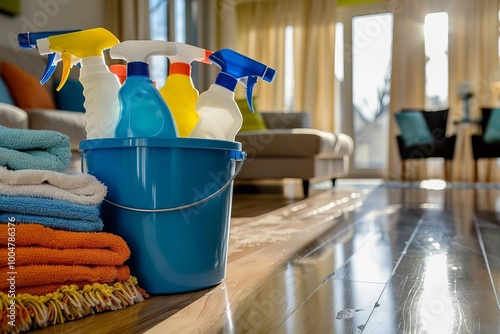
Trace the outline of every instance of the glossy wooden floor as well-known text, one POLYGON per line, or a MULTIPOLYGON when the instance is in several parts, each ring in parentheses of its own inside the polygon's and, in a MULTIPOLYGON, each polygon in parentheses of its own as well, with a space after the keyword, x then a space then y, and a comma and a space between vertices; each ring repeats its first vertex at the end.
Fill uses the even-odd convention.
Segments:
POLYGON ((154 296, 144 302, 126 309, 93 316, 42 330, 38 333, 362 333, 500 333, 500 210, 500 187, 489 186, 482 188, 463 184, 447 185, 438 181, 419 184, 387 184, 380 186, 340 186, 330 190, 318 191, 307 200, 296 201, 273 195, 252 196, 247 194, 235 194, 232 219, 227 272, 225 281, 210 289, 178 295, 154 296), (251 206, 257 204, 261 212, 276 209, 250 218, 251 206))

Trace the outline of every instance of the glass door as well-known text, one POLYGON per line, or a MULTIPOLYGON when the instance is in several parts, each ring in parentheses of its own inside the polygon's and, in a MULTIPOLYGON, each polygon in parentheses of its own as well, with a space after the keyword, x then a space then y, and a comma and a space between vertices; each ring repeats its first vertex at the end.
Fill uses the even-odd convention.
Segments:
POLYGON ((336 75, 337 83, 340 88, 337 92, 337 115, 341 113, 340 131, 350 135, 354 141, 354 154, 351 165, 350 177, 382 177, 384 171, 387 167, 389 139, 389 111, 391 76, 393 17, 392 13, 388 13, 386 6, 373 5, 375 6, 351 7, 339 8, 339 21, 337 25, 337 32, 342 31, 343 35, 336 33, 336 75))

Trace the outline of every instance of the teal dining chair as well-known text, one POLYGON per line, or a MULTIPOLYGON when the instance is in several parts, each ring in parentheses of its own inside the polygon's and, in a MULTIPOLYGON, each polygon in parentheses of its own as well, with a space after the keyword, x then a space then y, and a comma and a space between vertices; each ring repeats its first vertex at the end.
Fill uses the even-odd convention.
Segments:
POLYGON ((442 158, 445 160, 444 169, 444 178, 449 181, 451 173, 451 162, 453 158, 456 139, 456 135, 448 136, 446 134, 447 120, 449 111, 448 109, 432 111, 413 109, 404 109, 394 115, 395 116, 401 133, 396 137, 401 161, 401 179, 406 181, 407 175, 406 161, 417 159, 442 158))

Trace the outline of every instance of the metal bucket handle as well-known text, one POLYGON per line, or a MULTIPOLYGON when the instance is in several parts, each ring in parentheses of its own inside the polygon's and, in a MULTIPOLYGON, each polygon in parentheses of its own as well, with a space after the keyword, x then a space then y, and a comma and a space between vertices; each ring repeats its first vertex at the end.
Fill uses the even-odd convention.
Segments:
MULTIPOLYGON (((155 209, 142 209, 125 206, 116 203, 108 200, 104 198, 104 201, 119 208, 137 212, 154 213, 168 212, 186 209, 202 204, 212 199, 220 194, 229 187, 241 170, 241 169, 246 158, 246 153, 242 151, 230 151, 233 155, 232 159, 239 162, 239 164, 233 175, 231 177, 222 187, 212 194, 198 201, 188 204, 176 207, 171 208, 155 209)), ((84 170, 84 154, 81 154, 81 167, 82 173, 84 170)))

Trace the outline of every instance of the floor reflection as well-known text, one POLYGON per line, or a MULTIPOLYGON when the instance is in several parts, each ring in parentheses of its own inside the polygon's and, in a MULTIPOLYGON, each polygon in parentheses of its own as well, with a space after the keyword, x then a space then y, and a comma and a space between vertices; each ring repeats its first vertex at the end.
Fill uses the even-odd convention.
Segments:
POLYGON ((500 196, 500 190, 490 189, 457 188, 443 183, 432 183, 401 187, 381 186, 345 221, 343 229, 333 231, 290 260, 285 267, 277 270, 261 288, 253 294, 251 306, 238 315, 241 319, 256 313, 254 306, 278 290, 282 292, 272 305, 267 302, 266 312, 260 312, 263 321, 252 327, 252 332, 284 333, 500 333, 500 305, 497 293, 500 289, 500 214, 496 212, 500 196))

